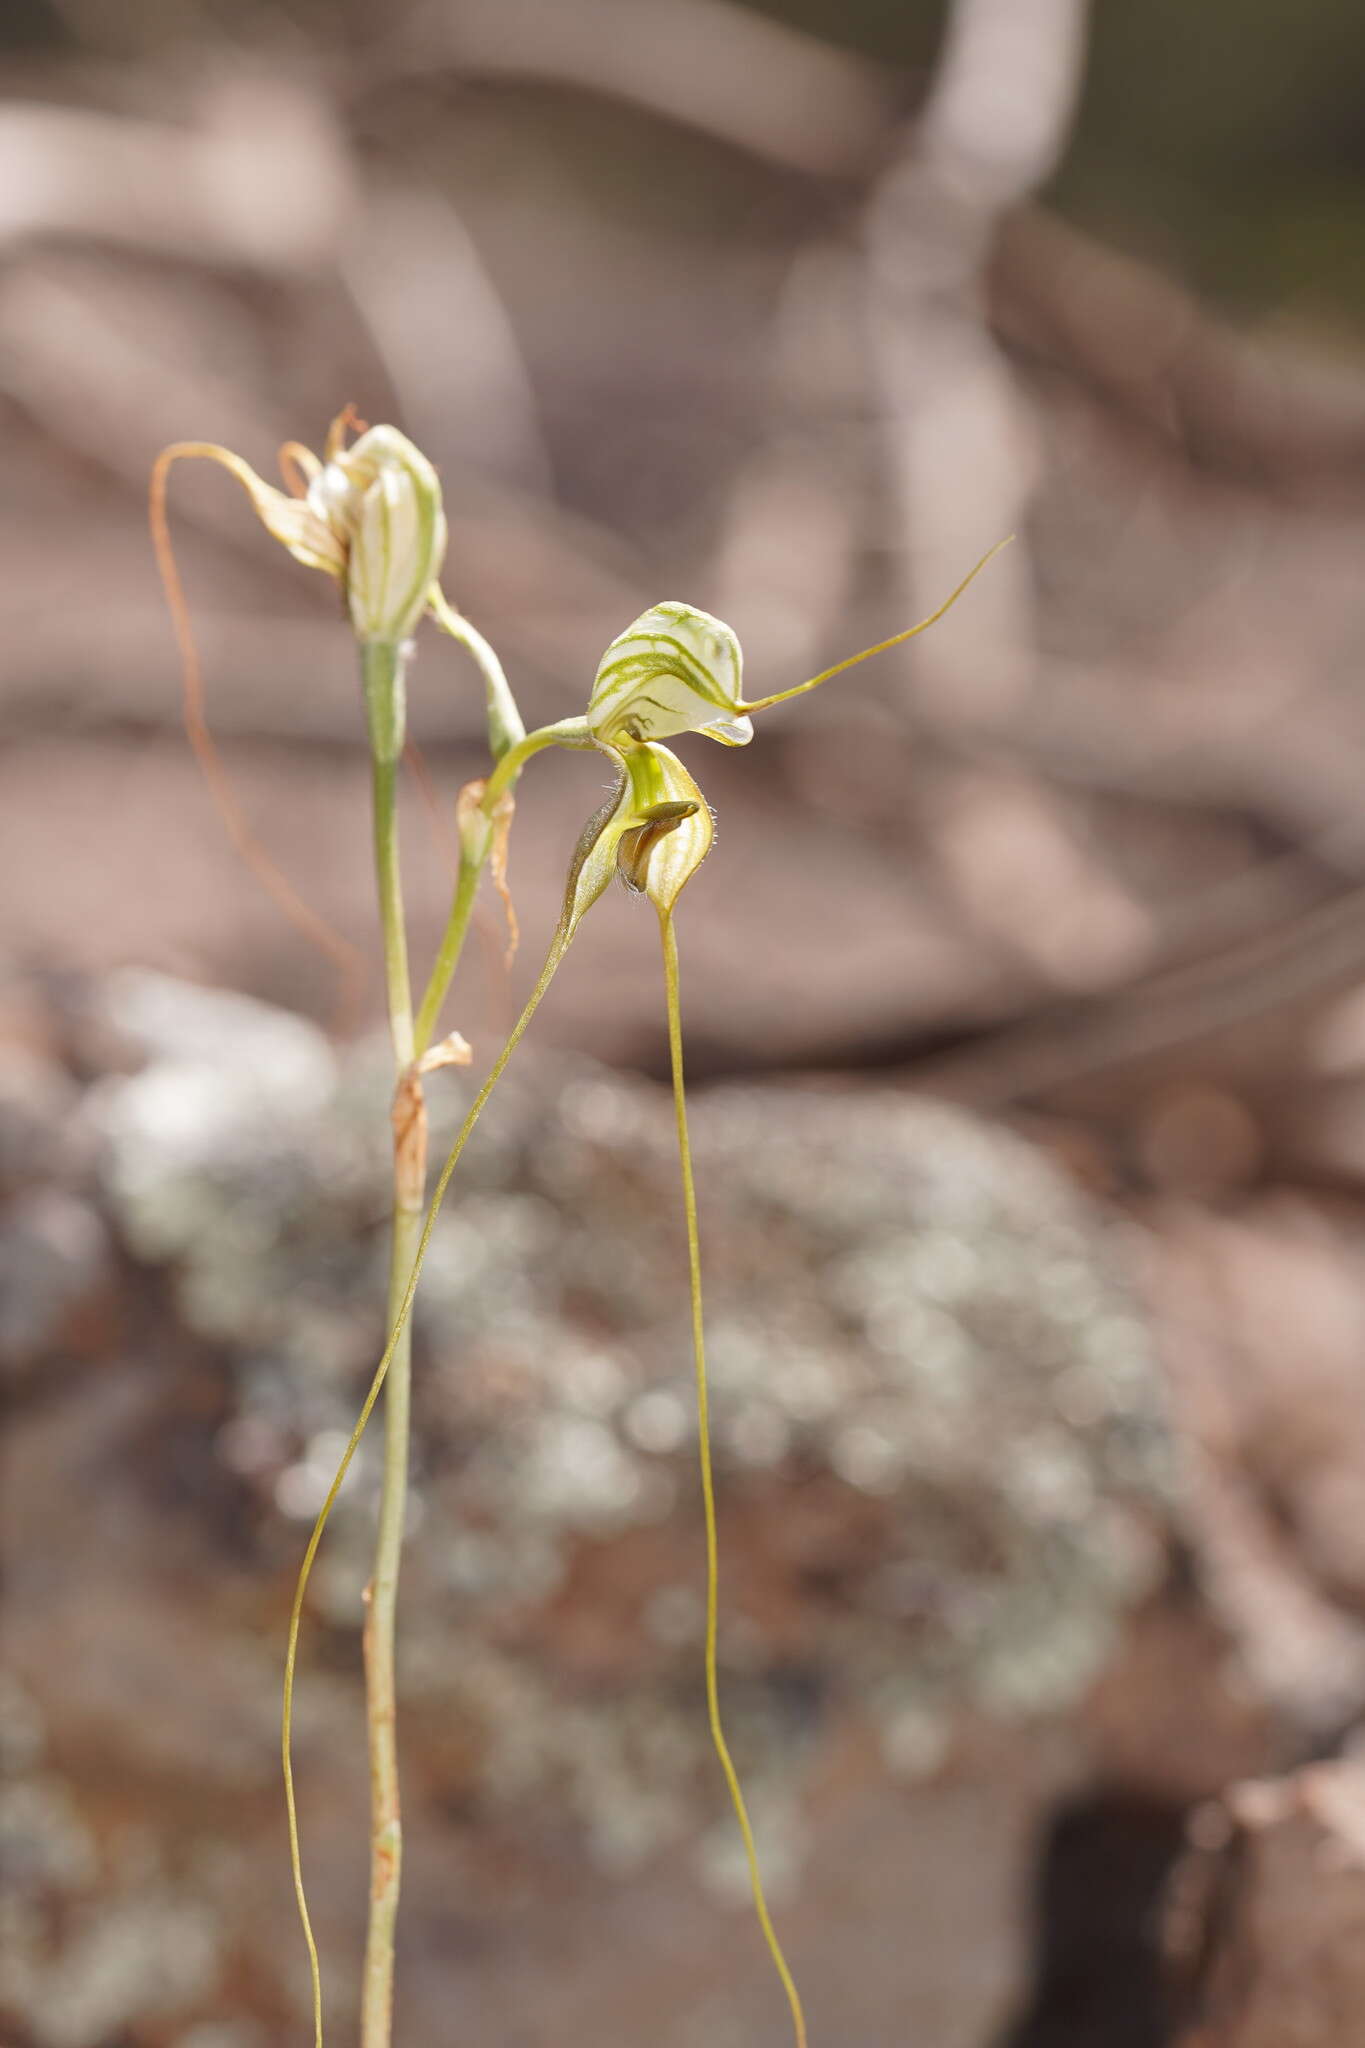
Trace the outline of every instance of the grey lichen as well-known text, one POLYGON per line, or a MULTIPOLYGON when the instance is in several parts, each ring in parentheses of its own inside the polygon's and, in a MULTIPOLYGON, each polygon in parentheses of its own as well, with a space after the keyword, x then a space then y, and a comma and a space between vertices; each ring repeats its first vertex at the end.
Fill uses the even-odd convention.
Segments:
MULTIPOLYGON (((694 1104, 726 1581, 723 1651, 735 1744, 761 1783, 771 1776, 776 1833, 796 1842, 800 1754, 830 1699, 855 1700, 878 1724, 889 1766, 912 1778, 939 1766, 961 1716, 1057 1713, 1073 1703, 1104 1663, 1123 1612, 1148 1586, 1172 1473, 1146 1335, 1116 1247, 1054 1167, 1019 1139, 890 1088, 825 1090, 767 1084, 719 1088, 694 1104)), ((653 1086, 524 1052, 493 1099, 436 1233, 416 1314, 418 1443, 405 1686, 469 1731, 477 1798, 511 1808, 557 1786, 604 1866, 621 1869, 688 1829, 706 1741, 698 1687, 700 1551, 684 1261, 670 1107, 653 1086)), ((183 1315, 229 1357, 236 1393, 221 1452, 269 1508, 304 1523, 314 1513, 381 1338, 386 1103, 381 1063, 362 1051, 341 1068, 308 1028, 203 991, 132 993, 123 985, 121 1021, 150 1054, 144 1070, 100 1093, 106 1188, 130 1245, 173 1268, 183 1315)), ((328 1619, 358 1627, 378 1446, 369 1447, 340 1503, 318 1589, 328 1619)), ((443 1075, 431 1087, 438 1150, 470 1087, 443 1075)))
POLYGON ((62 1779, 47 1768, 41 1718, 30 1696, 11 1678, 0 1683, 0 1866, 6 1875, 0 1907, 0 2009, 38 2024, 51 2048, 94 2048, 120 2034, 129 2021, 177 2013, 213 1987, 219 1974, 219 1942, 212 1906, 191 1888, 171 1882, 159 1866, 155 1846, 146 1838, 102 1848, 62 1779))

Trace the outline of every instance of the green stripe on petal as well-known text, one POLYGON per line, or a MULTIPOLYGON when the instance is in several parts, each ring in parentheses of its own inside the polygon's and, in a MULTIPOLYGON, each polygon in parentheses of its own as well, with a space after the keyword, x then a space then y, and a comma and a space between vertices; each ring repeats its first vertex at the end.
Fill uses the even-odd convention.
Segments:
POLYGON ((597 672, 590 697, 587 721, 594 734, 606 744, 655 740, 697 730, 730 744, 744 744, 751 735, 741 709, 742 654, 733 630, 710 614, 677 601, 666 601, 645 612, 607 647, 597 672))

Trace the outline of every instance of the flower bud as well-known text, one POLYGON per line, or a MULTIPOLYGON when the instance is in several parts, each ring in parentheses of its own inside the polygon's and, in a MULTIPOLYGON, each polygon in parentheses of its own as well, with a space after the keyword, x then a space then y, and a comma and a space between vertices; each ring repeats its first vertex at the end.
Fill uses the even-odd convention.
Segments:
POLYGON ((307 504, 346 548, 345 584, 353 626, 361 641, 400 642, 408 637, 422 615, 444 559, 447 535, 439 482, 433 467, 406 437, 390 426, 370 428, 350 448, 337 450, 308 487, 307 504))
POLYGON ((649 609, 610 644, 599 665, 590 697, 587 721, 595 737, 609 746, 628 741, 651 741, 696 730, 728 745, 747 744, 753 733, 741 701, 742 654, 735 634, 721 620, 681 602, 665 602, 649 609))

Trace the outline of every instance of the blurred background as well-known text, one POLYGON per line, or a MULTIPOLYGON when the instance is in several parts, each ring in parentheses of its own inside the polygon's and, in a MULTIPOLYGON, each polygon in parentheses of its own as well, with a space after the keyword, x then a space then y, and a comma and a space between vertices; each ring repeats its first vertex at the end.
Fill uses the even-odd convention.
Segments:
MULTIPOLYGON (((1017 537, 933 632, 763 719, 747 752, 687 746, 721 829, 681 918, 717 1383, 728 1710, 814 2041, 874 2048, 1322 2048, 1365 2036, 1365 1331, 1365 112, 1365 15, 1349 0, 1167 0, 1090 10, 1082 0, 270 0, 10 0, 0 24, 0 337, 6 566, 0 600, 0 1349, 5 1405, 0 1984, 6 2048, 264 2048, 305 2037, 307 1975, 289 1890, 274 1726, 296 1560, 381 1337, 386 1091, 362 716, 333 592, 274 548, 221 472, 176 471, 172 514, 220 748, 251 826, 311 905, 366 952, 359 995, 281 918, 216 817, 182 732, 177 656, 146 533, 147 472, 168 441, 221 441, 263 470, 343 407, 402 426, 441 468, 451 529, 445 588, 499 649, 530 724, 579 712, 602 648, 646 603, 685 597, 736 627, 752 695, 783 687, 930 611, 1001 535, 1017 537)), ((618 893, 595 911, 472 1151, 419 1317, 418 1464, 403 1673, 407 1854, 398 2038, 752 2048, 787 2038, 704 1733, 685 1303, 653 921, 618 893)), ((366 1887, 358 1619, 377 1481, 366 1454, 320 1571, 299 1698, 304 1837, 335 2028, 351 2027, 366 1887)), ((524 950, 509 971, 495 899, 450 1012, 486 1066, 537 966, 599 770, 570 755, 536 760, 522 784, 510 858, 524 950)), ((451 888, 453 793, 484 764, 480 686, 457 648, 429 637, 413 669, 405 850, 417 952, 435 945, 451 888)), ((438 1076, 443 1126, 468 1087, 438 1076)))

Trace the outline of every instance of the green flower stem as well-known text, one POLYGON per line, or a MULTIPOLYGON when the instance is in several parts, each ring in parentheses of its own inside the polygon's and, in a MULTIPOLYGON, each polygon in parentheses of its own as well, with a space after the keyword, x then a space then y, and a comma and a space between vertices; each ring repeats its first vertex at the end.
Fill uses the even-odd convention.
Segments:
POLYGON ((524 735, 501 756, 488 779, 479 806, 488 830, 477 845, 462 848, 452 905, 433 969, 418 1012, 414 1036, 415 1057, 420 1058, 431 1042, 441 1010, 464 945, 482 872, 491 849, 494 817, 499 801, 513 789, 523 767, 533 755, 552 745, 588 747, 594 744, 584 719, 574 717, 524 735))
POLYGON ((400 646, 387 642, 369 642, 362 649, 363 684, 372 755, 373 820, 374 844, 391 1031, 399 1069, 404 1071, 413 1059, 412 1008, 401 884, 396 811, 397 771, 404 744, 405 720, 404 662, 400 646))
POLYGON ((538 729, 526 735, 499 760, 488 780, 482 802, 485 815, 491 820, 499 800, 514 784, 526 762, 536 753, 554 745, 583 749, 595 748, 598 744, 583 717, 572 717, 538 729))
MULTIPOLYGON (((383 1479, 374 1569, 369 1591, 364 1641, 371 1793, 371 1880, 369 1919, 362 1985, 361 2048, 387 2048, 391 2038, 395 1929, 401 1878, 402 1838, 396 1736, 395 1616, 406 1511, 410 1432, 411 1326, 405 1318, 390 1361, 385 1391, 385 1438, 383 1479)), ((423 1207, 411 1208, 395 1201, 387 1312, 391 1328, 405 1302, 423 1219, 423 1207)))
POLYGON ((490 750, 496 760, 525 737, 525 727, 498 656, 490 644, 466 618, 451 607, 438 586, 433 586, 429 599, 431 615, 439 627, 466 649, 480 671, 485 687, 490 750))
MULTIPOLYGON (((411 1336, 405 1320, 391 1358, 385 1391, 385 1446, 377 1541, 364 1635, 367 1719, 371 1789, 371 1872, 369 1922, 362 1983, 361 2048, 390 2048, 395 1928, 401 1876, 401 1825, 396 1738, 395 1628, 397 1595, 407 1500, 410 1430, 411 1336)), ((401 647, 392 643, 367 643, 363 649, 363 680, 373 759, 374 845, 391 1029, 397 1077, 394 1126, 394 1199, 388 1299, 390 1325, 407 1295, 425 1203, 425 1118, 419 1079, 413 1075, 415 1040, 398 847, 396 783, 404 736, 404 667, 401 647)))
POLYGON ((462 851, 450 915, 416 1021, 415 1032, 416 1057, 420 1058, 430 1045, 440 1011, 461 955, 488 850, 486 843, 476 860, 462 851))

